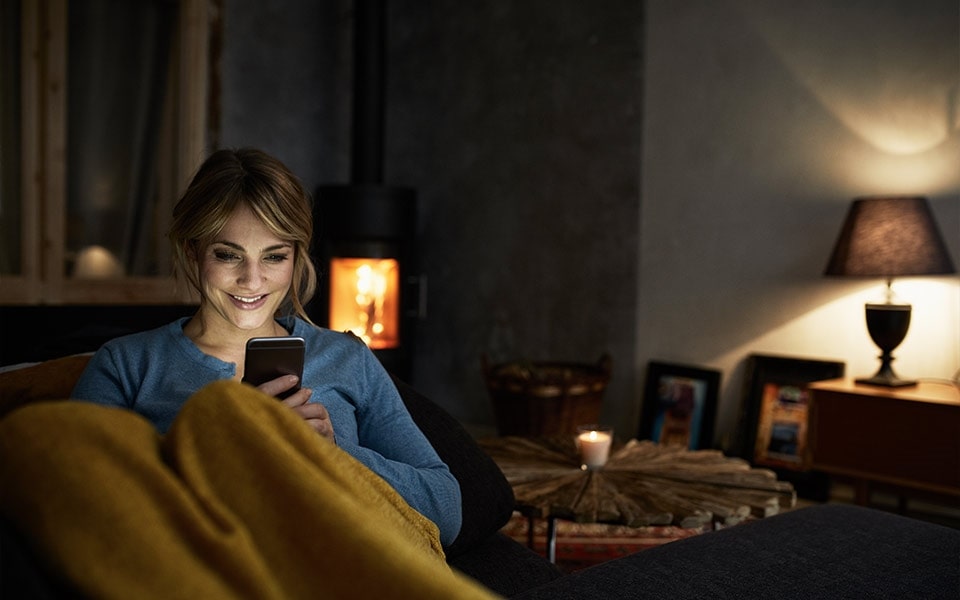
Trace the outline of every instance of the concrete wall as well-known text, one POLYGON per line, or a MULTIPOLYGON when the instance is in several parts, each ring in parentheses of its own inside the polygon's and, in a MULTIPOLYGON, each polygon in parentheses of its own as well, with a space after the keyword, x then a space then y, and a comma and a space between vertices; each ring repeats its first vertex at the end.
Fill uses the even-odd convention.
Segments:
MULTIPOLYGON (((779 2, 752 0, 546 1, 468 3, 419 0, 391 1, 386 181, 419 190, 422 267, 429 280, 428 318, 419 327, 413 382, 468 424, 489 428, 493 421, 479 369, 479 355, 593 361, 607 351, 615 366, 604 415, 624 435, 633 435, 638 424, 644 368, 651 359, 714 367, 724 372, 717 437, 729 441, 739 410, 743 360, 752 352, 844 360, 851 374, 873 373, 876 352, 862 324, 862 304, 880 296, 880 283, 827 280, 820 276, 851 198, 874 193, 917 193, 929 196, 956 263, 960 263, 960 84, 958 7, 954 0, 902 0, 779 2)), ((285 159, 311 186, 346 181, 349 170, 349 2, 225 0, 222 143, 259 145, 285 159)), ((894 365, 904 376, 950 378, 960 365, 960 287, 955 277, 896 284, 899 294, 914 305, 914 323, 894 365)))
POLYGON ((219 109, 220 145, 224 147, 257 146, 281 158, 312 190, 322 182, 345 181, 349 171, 350 134, 351 2, 295 0, 264 2, 253 0, 224 0, 222 56, 218 68, 222 85, 219 109))
POLYGON ((392 2, 387 180, 416 187, 420 191, 423 264, 429 283, 429 317, 420 325, 415 367, 416 382, 455 407, 453 412, 470 423, 490 423, 491 412, 480 369, 480 355, 486 351, 493 361, 529 358, 596 363, 605 352, 612 356, 614 373, 605 398, 605 419, 621 422, 633 405, 639 194, 642 9, 634 0, 606 1, 602 12, 592 3, 547 0, 489 3, 392 2))

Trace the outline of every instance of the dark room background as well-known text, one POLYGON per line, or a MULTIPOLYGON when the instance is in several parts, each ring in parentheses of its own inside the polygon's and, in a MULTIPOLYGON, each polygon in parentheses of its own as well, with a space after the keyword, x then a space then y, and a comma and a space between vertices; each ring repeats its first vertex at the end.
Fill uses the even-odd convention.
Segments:
MULTIPOLYGON (((609 387, 611 420, 633 400, 641 119, 643 9, 639 1, 606 1, 600 11, 591 3, 537 0, 521 2, 387 2, 385 184, 415 188, 418 194, 420 266, 428 281, 427 317, 418 322, 412 381, 470 425, 490 426, 492 416, 479 364, 482 352, 495 361, 527 358, 595 363, 606 352, 613 358, 614 374, 609 387)), ((225 3, 221 145, 259 145, 280 156, 314 189, 318 184, 347 182, 350 176, 351 44, 353 17, 351 2, 311 2, 290 0, 268 3, 229 0, 225 3)))
MULTIPOLYGON (((385 182, 418 190, 421 269, 428 279, 427 317, 418 323, 412 382, 480 432, 491 430, 492 415, 480 370, 480 357, 594 361, 607 351, 614 362, 603 415, 625 436, 636 432, 647 360, 663 360, 722 371, 716 440, 728 442, 740 409, 744 359, 752 352, 844 361, 851 376, 875 371, 877 352, 862 326, 863 303, 879 295, 882 281, 827 281, 821 274, 850 200, 861 195, 905 193, 927 195, 956 263, 960 246, 960 8, 954 0, 817 0, 806 2, 756 0, 452 1, 390 0, 387 4, 385 182)), ((347 181, 350 175, 352 1, 223 0, 219 144, 260 146, 283 158, 311 187, 347 181)), ((914 377, 952 378, 960 365, 960 287, 955 276, 900 284, 916 313, 909 336, 898 350, 898 368, 914 377)))

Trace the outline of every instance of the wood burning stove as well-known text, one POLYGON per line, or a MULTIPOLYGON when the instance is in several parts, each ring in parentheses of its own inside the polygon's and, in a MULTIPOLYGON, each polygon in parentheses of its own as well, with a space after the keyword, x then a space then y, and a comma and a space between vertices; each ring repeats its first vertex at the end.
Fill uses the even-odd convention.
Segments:
POLYGON ((410 377, 413 327, 417 319, 425 317, 423 279, 415 276, 416 193, 411 189, 383 185, 384 91, 386 17, 384 0, 362 0, 354 4, 352 149, 351 184, 323 185, 317 189, 314 208, 316 245, 314 252, 320 278, 319 295, 308 309, 311 319, 334 330, 351 331, 366 342, 388 370, 405 379, 410 377))
POLYGON ((413 189, 359 184, 321 186, 317 191, 314 211, 318 243, 314 252, 321 280, 318 297, 308 309, 314 322, 337 331, 351 331, 369 346, 388 369, 403 378, 409 378, 413 329, 420 312, 420 279, 416 274, 416 195, 413 189))

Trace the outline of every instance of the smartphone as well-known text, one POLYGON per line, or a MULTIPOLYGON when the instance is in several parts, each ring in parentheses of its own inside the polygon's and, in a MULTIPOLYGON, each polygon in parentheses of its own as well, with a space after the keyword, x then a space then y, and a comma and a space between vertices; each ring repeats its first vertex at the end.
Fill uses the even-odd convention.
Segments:
MULTIPOLYGON (((292 336, 284 337, 261 337, 249 339, 246 344, 243 381, 256 386, 284 375, 292 374, 302 379, 305 349, 304 338, 292 336)), ((282 400, 300 389, 300 382, 295 387, 279 395, 282 400)))

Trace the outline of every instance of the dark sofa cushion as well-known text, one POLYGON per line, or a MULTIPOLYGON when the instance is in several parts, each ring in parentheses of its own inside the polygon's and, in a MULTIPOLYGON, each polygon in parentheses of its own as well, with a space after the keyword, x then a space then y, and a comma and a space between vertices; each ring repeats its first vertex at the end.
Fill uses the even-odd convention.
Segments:
POLYGON ((956 600, 960 585, 960 530, 860 507, 845 505, 819 505, 681 540, 591 567, 517 596, 525 600, 607 600, 611 598, 664 599, 676 600, 710 598, 748 599, 881 598, 914 598, 956 600))
POLYGON ((497 532, 469 551, 449 559, 448 564, 462 573, 471 577, 499 595, 510 597, 562 577, 563 573, 558 567, 539 554, 502 533, 497 532))
POLYGON ((0 518, 0 598, 42 600, 70 600, 82 597, 50 567, 19 533, 4 518, 0 518))
POLYGON ((410 414, 459 482, 461 489, 463 519, 460 534, 445 551, 449 560, 477 546, 505 525, 512 514, 514 503, 512 489, 496 464, 477 444, 467 431, 446 411, 405 382, 394 376, 394 381, 410 414))

